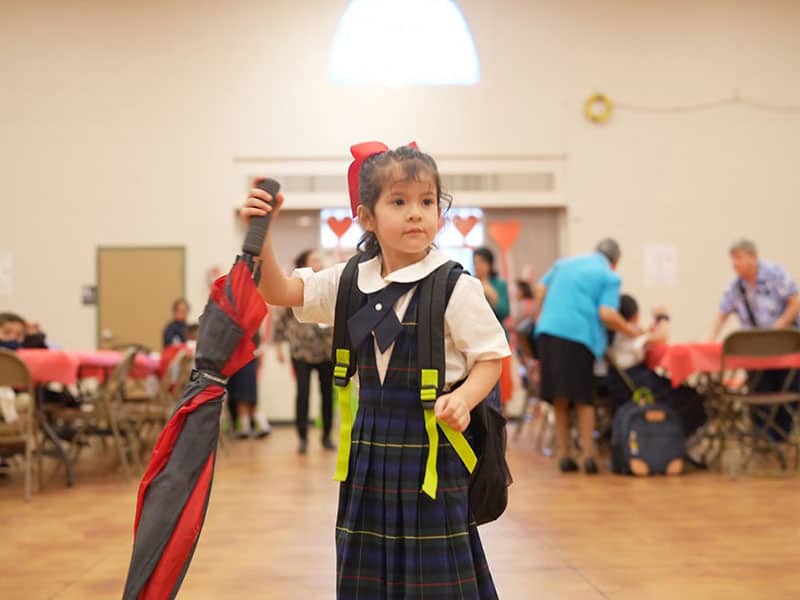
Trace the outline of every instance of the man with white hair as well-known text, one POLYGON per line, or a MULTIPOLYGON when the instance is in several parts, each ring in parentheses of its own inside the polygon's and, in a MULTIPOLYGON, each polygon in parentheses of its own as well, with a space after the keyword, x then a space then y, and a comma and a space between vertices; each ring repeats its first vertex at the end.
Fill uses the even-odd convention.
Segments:
MULTIPOLYGON (((720 310, 712 330, 711 339, 715 341, 730 313, 736 313, 744 329, 800 327, 800 298, 796 284, 787 271, 779 265, 759 259, 756 246, 751 240, 739 239, 731 245, 730 252, 733 268, 737 275, 724 294, 720 306, 720 310)), ((789 372, 785 370, 766 370, 761 373, 755 385, 756 391, 771 392, 782 390, 789 372)), ((774 417, 780 430, 769 427, 769 434, 775 441, 782 441, 786 433, 793 429, 793 419, 786 407, 781 407, 774 417)), ((751 416, 755 423, 760 425, 764 423, 768 411, 767 407, 752 407, 751 416)), ((791 385, 794 390, 799 382, 796 377, 791 385)))
POLYGON ((737 276, 731 283, 723 296, 718 316, 714 323, 711 336, 712 341, 717 339, 724 324, 731 314, 736 313, 743 328, 774 328, 799 327, 800 299, 796 283, 785 269, 779 265, 759 259, 756 246, 751 240, 741 239, 732 244, 730 252, 733 268, 737 276))

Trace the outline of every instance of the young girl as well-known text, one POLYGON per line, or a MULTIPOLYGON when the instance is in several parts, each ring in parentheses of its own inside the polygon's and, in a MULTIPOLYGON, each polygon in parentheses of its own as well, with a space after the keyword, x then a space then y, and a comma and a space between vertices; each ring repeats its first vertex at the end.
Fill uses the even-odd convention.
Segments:
MULTIPOLYGON (((440 437, 437 466, 439 487, 433 498, 421 492, 428 450, 416 357, 417 337, 426 333, 416 331, 417 298, 415 285, 448 260, 432 246, 449 199, 442 191, 437 166, 432 158, 410 145, 391 150, 374 141, 351 148, 356 159, 349 170, 351 205, 366 233, 359 248, 372 257, 359 265, 357 282, 360 291, 369 297, 393 283, 410 284, 392 307, 403 329, 389 346, 370 338, 358 349, 359 405, 351 436, 348 476, 340 488, 336 534, 338 599, 485 599, 497 596, 468 501, 469 473, 444 435, 440 437)), ((485 298, 481 283, 466 275, 453 282, 452 294, 445 313, 446 393, 435 401, 435 418, 461 433, 468 427, 471 410, 487 396, 499 380, 502 359, 510 354, 505 335, 485 298)), ((262 253, 261 293, 269 304, 299 307, 295 311, 300 321, 333 324, 338 285, 344 264, 315 273, 310 269, 298 269, 290 279, 283 276, 268 235, 262 253)), ((284 200, 279 193, 271 209, 269 194, 254 188, 242 211, 246 218, 271 211, 276 217, 284 200)))

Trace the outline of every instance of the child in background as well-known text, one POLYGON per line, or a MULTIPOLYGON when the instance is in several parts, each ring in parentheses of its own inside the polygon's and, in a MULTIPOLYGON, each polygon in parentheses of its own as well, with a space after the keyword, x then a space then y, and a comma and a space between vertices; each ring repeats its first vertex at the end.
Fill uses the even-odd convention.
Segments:
MULTIPOLYGON (((695 390, 687 386, 673 387, 669 380, 659 375, 647 366, 646 361, 647 349, 654 345, 668 342, 670 333, 670 318, 665 308, 659 307, 653 310, 653 321, 645 333, 635 338, 621 333, 615 333, 607 353, 616 368, 610 370, 608 377, 608 387, 611 397, 618 406, 630 400, 632 393, 617 370, 624 371, 637 387, 645 387, 651 390, 656 400, 670 405, 679 414, 687 437, 699 428, 706 420, 702 399, 695 390)), ((631 295, 623 294, 620 298, 620 313, 626 321, 637 325, 639 321, 639 309, 637 301, 631 295)))
POLYGON ((26 322, 25 327, 25 333, 22 345, 23 348, 32 348, 45 349, 49 347, 46 341, 46 335, 42 330, 39 323, 35 322, 26 322))
POLYGON ((260 340, 260 333, 257 332, 255 341, 258 349, 256 357, 229 378, 227 386, 229 408, 235 416, 235 430, 237 438, 242 439, 252 438, 261 439, 271 434, 271 427, 266 417, 257 411, 258 405, 258 374, 261 357, 260 340))
MULTIPOLYGON (((0 348, 14 352, 20 348, 25 336, 25 322, 23 318, 14 313, 8 312, 0 313, 0 348)), ((12 423, 17 420, 16 397, 14 390, 6 386, 0 386, 0 422, 12 423)), ((4 462, 0 462, 0 466, 5 466, 4 462)))
POLYGON ((539 376, 535 372, 538 368, 535 347, 535 322, 533 311, 534 292, 529 283, 523 279, 516 279, 516 285, 518 306, 520 307, 520 314, 516 321, 515 328, 517 347, 517 354, 520 364, 520 371, 523 388, 530 394, 533 390, 531 380, 539 376))
POLYGON ((185 343, 187 339, 187 321, 190 308, 188 301, 183 298, 178 298, 173 303, 172 307, 173 319, 165 327, 162 336, 162 342, 164 348, 174 344, 185 343))
POLYGON ((4 312, 0 314, 0 348, 4 348, 8 350, 15 351, 21 347, 25 337, 26 322, 22 317, 14 313, 8 312, 4 312))
MULTIPOLYGON (((608 349, 609 355, 617 367, 624 370, 637 372, 643 369, 648 370, 645 361, 648 347, 661 343, 667 343, 670 333, 670 319, 665 308, 660 307, 653 310, 653 321, 647 330, 638 337, 633 337, 620 333, 614 333, 612 341, 608 349)), ((620 313, 627 322, 638 325, 640 319, 638 303, 633 297, 624 293, 620 298, 620 313)))

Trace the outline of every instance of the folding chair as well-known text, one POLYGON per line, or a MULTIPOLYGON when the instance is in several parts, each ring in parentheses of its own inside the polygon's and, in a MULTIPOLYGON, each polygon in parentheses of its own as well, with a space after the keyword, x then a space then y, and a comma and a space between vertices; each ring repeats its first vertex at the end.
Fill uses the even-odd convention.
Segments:
POLYGON ((24 498, 30 500, 33 484, 33 472, 34 454, 36 461, 37 477, 40 483, 42 471, 41 464, 41 456, 38 450, 38 433, 36 407, 33 383, 28 367, 15 353, 0 348, 0 386, 8 387, 15 391, 27 394, 27 401, 24 405, 15 401, 16 420, 7 423, 0 419, 0 457, 9 458, 19 455, 24 455, 24 498))
POLYGON ((127 425, 137 437, 141 450, 145 453, 155 441, 169 418, 182 391, 188 381, 193 362, 193 358, 185 350, 181 350, 172 359, 161 379, 155 393, 149 393, 144 389, 131 391, 131 388, 123 388, 122 399, 122 417, 127 425))
POLYGON ((129 343, 121 343, 113 344, 109 349, 121 352, 126 352, 130 349, 135 349, 137 353, 149 354, 152 352, 151 348, 143 344, 135 342, 129 343))
POLYGON ((81 394, 78 407, 56 407, 49 410, 49 418, 61 438, 71 442, 71 463, 77 462, 82 449, 88 445, 91 438, 99 438, 105 448, 105 441, 110 438, 117 452, 126 477, 130 478, 131 472, 128 454, 138 463, 137 446, 133 433, 123 420, 121 410, 123 386, 136 354, 135 348, 129 348, 121 361, 112 371, 96 394, 81 394))
MULTIPOLYGON (((749 384, 734 391, 721 384, 719 393, 722 400, 725 423, 723 430, 723 445, 729 447, 735 438, 742 453, 742 465, 729 464, 731 473, 740 468, 746 469, 755 454, 770 454, 777 458, 783 472, 788 471, 787 449, 794 449, 794 469, 796 473, 800 467, 800 436, 798 432, 798 405, 800 393, 794 383, 797 373, 796 369, 786 370, 785 375, 781 373, 775 389, 760 390, 759 383, 768 369, 748 369, 749 384), (788 424, 779 422, 778 415, 782 410, 788 413, 788 424), (738 425, 743 419, 749 420, 745 428, 738 425)), ((739 359, 772 359, 800 353, 800 331, 793 329, 774 330, 750 330, 734 332, 723 341, 721 373, 732 370, 731 360, 739 359)))

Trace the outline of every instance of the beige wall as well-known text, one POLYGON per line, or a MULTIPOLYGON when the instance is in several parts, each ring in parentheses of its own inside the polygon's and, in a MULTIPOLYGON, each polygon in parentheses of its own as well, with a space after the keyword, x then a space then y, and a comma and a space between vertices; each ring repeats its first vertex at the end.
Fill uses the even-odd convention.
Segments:
POLYGON ((243 155, 307 156, 343 155, 352 141, 376 137, 396 144, 415 137, 433 154, 566 154, 567 232, 570 252, 584 252, 603 234, 617 235, 623 244, 625 288, 636 292, 645 306, 661 300, 673 308, 678 339, 705 336, 719 295, 730 274, 725 249, 733 236, 752 235, 766 257, 782 262, 800 277, 796 243, 800 116, 777 116, 738 106, 687 115, 648 115, 619 111, 607 127, 592 126, 580 115, 583 98, 598 89, 621 101, 651 105, 701 102, 738 93, 777 102, 800 104, 800 4, 789 1, 628 1, 464 0, 460 3, 473 29, 482 62, 482 83, 477 87, 382 90, 335 87, 326 81, 327 51, 344 1, 54 1, 6 0, 0 4, 0 156, 1 250, 14 253, 16 289, 0 303, 44 322, 52 339, 72 347, 90 347, 95 341, 95 310, 80 306, 80 285, 94 281, 96 245, 187 245, 187 293, 198 310, 204 302, 206 267, 228 263, 235 243, 230 206, 242 190, 231 159, 243 155), (642 245, 649 241, 675 243, 680 253, 678 289, 643 290, 642 245))

